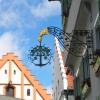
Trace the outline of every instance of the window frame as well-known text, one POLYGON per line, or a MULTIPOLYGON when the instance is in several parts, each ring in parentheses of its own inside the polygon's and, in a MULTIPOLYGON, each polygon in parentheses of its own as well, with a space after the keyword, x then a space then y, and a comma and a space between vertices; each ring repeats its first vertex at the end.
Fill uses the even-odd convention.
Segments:
POLYGON ((56 100, 57 100, 57 85, 56 87, 56 100))
POLYGON ((30 96, 30 89, 27 89, 27 96, 30 96))
POLYGON ((96 35, 96 50, 100 49, 100 29, 95 29, 96 35))
POLYGON ((61 7, 62 5, 62 15, 66 16, 67 18, 69 14, 69 11, 71 4, 70 0, 62 0, 61 7))
POLYGON ((80 84, 79 77, 77 77, 75 76, 73 81, 74 85, 74 94, 75 100, 78 99, 80 100, 81 93, 80 88, 80 84))
POLYGON ((54 100, 55 100, 55 92, 54 94, 54 100))
MULTIPOLYGON (((87 49, 84 56, 81 60, 81 62, 79 67, 79 71, 77 77, 78 80, 79 78, 79 82, 77 81, 78 82, 80 86, 79 87, 81 88, 76 91, 81 90, 79 91, 80 93, 80 98, 83 99, 83 96, 82 91, 87 83, 89 88, 90 86, 91 88, 90 75, 90 71, 89 60, 88 56, 89 58, 88 54, 88 53, 87 49)), ((77 88, 77 87, 76 86, 76 88, 77 88)), ((89 91, 88 90, 88 92, 89 92, 89 91)))
POLYGON ((5 70, 5 74, 7 74, 7 70, 5 70))
POLYGON ((14 75, 16 75, 16 70, 14 70, 14 75))
MULTIPOLYGON (((100 37, 100 34, 99 33, 100 32, 100 30, 99 30, 99 12, 98 12, 94 23, 94 29, 95 29, 95 37, 94 40, 96 41, 94 45, 96 45, 96 48, 95 48, 97 50, 97 49, 100 49, 100 47, 98 48, 98 38, 97 35, 99 34, 100 37), (98 32, 99 31, 99 32, 98 32)), ((100 39, 100 38, 99 38, 100 39)), ((100 40, 99 41, 100 41, 100 40)))
POLYGON ((59 79, 58 81, 58 95, 59 93, 59 79))

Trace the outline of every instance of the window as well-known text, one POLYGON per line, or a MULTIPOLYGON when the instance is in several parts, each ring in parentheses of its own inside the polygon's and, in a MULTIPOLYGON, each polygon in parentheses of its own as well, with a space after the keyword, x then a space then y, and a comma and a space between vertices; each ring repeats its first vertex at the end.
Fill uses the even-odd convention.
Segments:
POLYGON ((90 71, 89 62, 88 55, 86 53, 84 58, 82 58, 81 63, 79 69, 79 76, 81 87, 85 84, 83 83, 90 80, 90 71))
POLYGON ((7 74, 7 70, 5 70, 5 74, 7 74))
POLYGON ((58 95, 59 93, 59 79, 58 81, 58 95))
POLYGON ((70 0, 62 0, 62 15, 66 16, 67 18, 69 14, 70 5, 70 3, 71 5, 70 0))
POLYGON ((14 76, 16 74, 16 70, 14 70, 14 76))
POLYGON ((80 84, 79 77, 75 77, 73 81, 74 81, 74 92, 75 100, 77 99, 81 100, 79 99, 81 94, 80 89, 80 84))
MULTIPOLYGON (((83 88, 85 85, 86 84, 88 83, 86 82, 90 83, 90 72, 89 61, 87 52, 86 51, 84 58, 82 58, 79 68, 78 74, 74 79, 74 94, 75 98, 79 99, 80 97, 82 100, 83 95, 82 97, 83 94, 82 93, 83 88)), ((90 86, 89 85, 89 87, 90 87, 90 86)))
POLYGON ((30 89, 27 89, 27 96, 30 96, 30 89))
POLYGON ((56 88, 56 100, 57 100, 57 86, 56 88))
POLYGON ((54 100, 55 100, 55 92, 54 94, 54 100))
MULTIPOLYGON (((74 93, 75 97, 80 97, 81 98, 85 96, 82 91, 84 91, 84 88, 88 82, 88 87, 90 87, 90 72, 89 61, 87 52, 86 51, 84 58, 82 58, 79 68, 79 71, 77 76, 74 80, 74 93)), ((87 90, 86 89, 86 91, 87 91, 87 90)), ((89 92, 89 91, 88 90, 88 92, 89 92)))
POLYGON ((90 73, 89 60, 88 56, 87 54, 85 58, 83 58, 83 67, 84 73, 85 75, 84 74, 85 80, 85 81, 89 79, 90 79, 90 73))
POLYGON ((99 22, 99 12, 98 12, 94 23, 95 33, 94 35, 93 33, 94 37, 93 39, 94 39, 93 43, 94 41, 94 47, 96 45, 96 48, 94 49, 98 50, 96 49, 100 49, 100 44, 99 46, 100 42, 100 35, 99 22), (97 44, 95 44, 95 43, 96 43, 97 44))
POLYGON ((100 30, 98 29, 96 29, 96 49, 100 49, 100 30))

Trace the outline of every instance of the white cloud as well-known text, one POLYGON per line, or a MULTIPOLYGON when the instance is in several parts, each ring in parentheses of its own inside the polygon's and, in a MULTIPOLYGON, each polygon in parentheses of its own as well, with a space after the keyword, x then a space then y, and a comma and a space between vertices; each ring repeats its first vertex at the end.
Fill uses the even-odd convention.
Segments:
POLYGON ((4 0, 0 0, 0 4, 2 1, 4 0))
POLYGON ((34 16, 37 17, 42 18, 46 18, 52 16, 59 15, 61 12, 60 8, 61 10, 60 4, 61 6, 60 2, 56 1, 49 2, 48 0, 43 0, 43 2, 39 3, 37 7, 32 7, 31 10, 34 16))
POLYGON ((27 39, 23 38, 24 37, 20 34, 15 33, 17 32, 13 33, 11 32, 7 32, 3 34, 0 38, 0 60, 2 57, 2 55, 4 55, 8 53, 8 52, 12 52, 16 55, 21 59, 22 59, 22 56, 25 49, 25 46, 28 40, 29 39, 25 38, 27 39))
POLYGON ((30 1, 26 0, 21 0, 20 2, 17 0, 9 0, 9 2, 5 0, 1 1, 3 0, 0 0, 0 2, 3 2, 1 3, 0 4, 0 26, 7 28, 11 28, 15 27, 20 28, 32 28, 36 27, 37 19, 41 20, 45 18, 47 18, 51 16, 55 16, 60 14, 61 12, 60 2, 56 1, 49 2, 48 0, 42 0, 41 2, 39 1, 37 2, 38 4, 33 3, 33 5, 28 2, 30 1))
POLYGON ((17 0, 12 0, 14 1, 10 0, 9 1, 9 2, 5 0, 3 1, 2 2, 0 6, 0 25, 1 27, 10 28, 15 28, 13 27, 20 28, 31 28, 35 27, 36 23, 34 19, 32 19, 33 17, 31 13, 30 12, 30 6, 27 2, 27 0, 21 0, 20 2, 17 0))
POLYGON ((7 12, 2 12, 2 14, 0 16, 0 26, 2 26, 8 28, 12 26, 14 26, 21 27, 20 18, 16 13, 9 11, 7 12))

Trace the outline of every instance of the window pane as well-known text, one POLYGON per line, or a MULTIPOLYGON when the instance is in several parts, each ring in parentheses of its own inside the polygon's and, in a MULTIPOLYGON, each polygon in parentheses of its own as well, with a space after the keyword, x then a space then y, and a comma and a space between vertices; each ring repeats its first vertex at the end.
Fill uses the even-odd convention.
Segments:
POLYGON ((81 91, 80 86, 80 81, 78 76, 77 81, 77 88, 78 96, 80 96, 80 89, 81 91))
POLYGON ((16 70, 14 70, 14 74, 16 74, 16 70))
POLYGON ((79 76, 78 74, 80 82, 80 88, 83 84, 84 80, 84 72, 83 63, 83 59, 82 59, 80 64, 79 71, 79 76))
POLYGON ((70 1, 68 0, 63 0, 62 3, 62 14, 63 14, 67 17, 68 17, 70 5, 70 1))
POLYGON ((59 93, 59 79, 58 81, 58 95, 59 93))
POLYGON ((86 60, 87 59, 83 58, 83 65, 84 71, 85 81, 87 78, 87 65, 86 60))
POLYGON ((5 70, 5 74, 7 74, 7 70, 5 70))
POLYGON ((74 85, 74 96, 77 97, 77 87, 76 80, 76 76, 73 81, 74 85))
POLYGON ((90 72, 89 59, 87 54, 86 57, 84 59, 84 66, 85 78, 86 79, 90 78, 90 72))
POLYGON ((100 33, 98 28, 96 31, 96 49, 100 49, 100 33))
POLYGON ((55 92, 54 94, 54 100, 55 100, 55 92))
POLYGON ((30 89, 27 89, 27 96, 30 96, 30 89))
POLYGON ((57 100, 57 86, 56 88, 56 100, 57 100))

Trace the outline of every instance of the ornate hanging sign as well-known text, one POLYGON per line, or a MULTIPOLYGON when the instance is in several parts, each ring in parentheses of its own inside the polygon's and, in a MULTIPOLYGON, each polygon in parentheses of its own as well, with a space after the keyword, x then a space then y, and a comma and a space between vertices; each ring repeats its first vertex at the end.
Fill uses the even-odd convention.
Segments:
POLYGON ((71 33, 67 33, 64 31, 56 27, 52 26, 50 27, 48 27, 41 31, 38 37, 38 40, 40 44, 40 46, 38 46, 34 48, 33 47, 30 51, 29 57, 32 63, 33 63, 38 66, 44 66, 49 63, 50 63, 51 58, 52 56, 50 55, 52 55, 50 51, 51 50, 47 48, 49 47, 42 46, 41 44, 43 35, 47 35, 51 34, 57 38, 58 38, 58 40, 65 49, 71 54, 77 57, 83 57, 86 51, 86 49, 88 54, 89 60, 94 59, 93 45, 93 41, 92 32, 94 31, 86 30, 75 30, 71 33), (81 39, 84 37, 86 41, 84 43, 81 39), (39 63, 37 63, 38 59, 39 57, 39 63), (48 62, 44 61, 44 60, 48 60, 46 61, 48 62), (47 63, 43 63, 43 61, 45 62, 47 63), (41 59, 45 59, 43 60, 41 59))
POLYGON ((33 49, 29 50, 30 52, 29 56, 28 54, 30 60, 32 61, 30 62, 37 66, 41 66, 40 67, 44 66, 51 63, 50 62, 50 61, 53 56, 52 57, 51 48, 50 50, 47 46, 46 48, 44 44, 42 47, 41 43, 40 41, 40 45, 35 47, 36 48, 31 48, 33 49))

